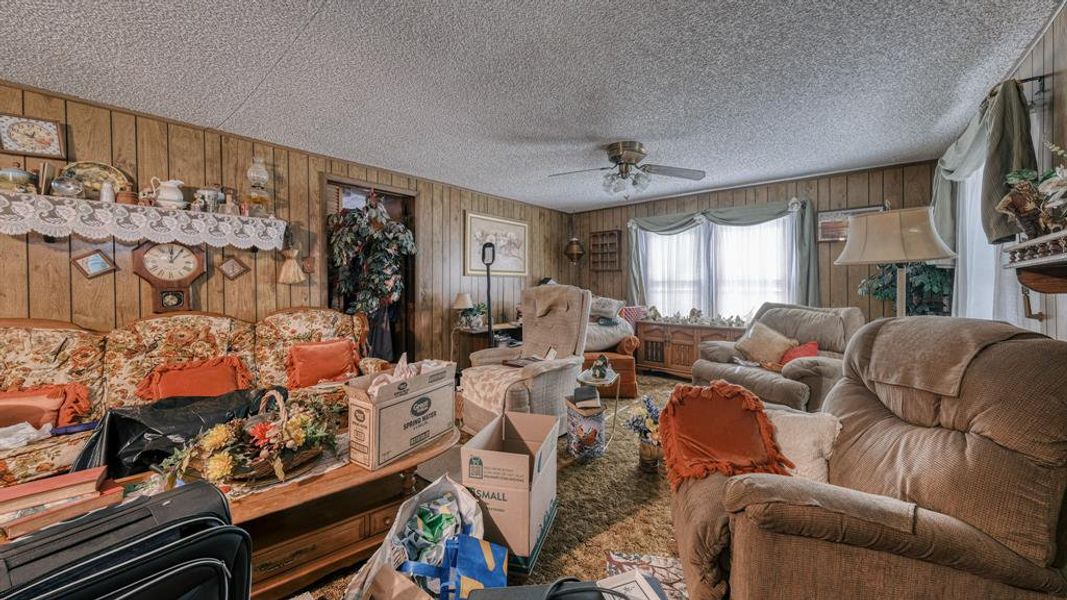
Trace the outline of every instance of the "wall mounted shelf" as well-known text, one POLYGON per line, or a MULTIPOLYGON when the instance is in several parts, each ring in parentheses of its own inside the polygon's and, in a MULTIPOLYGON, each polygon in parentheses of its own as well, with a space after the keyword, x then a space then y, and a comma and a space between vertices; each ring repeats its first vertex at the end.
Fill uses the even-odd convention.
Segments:
POLYGON ((51 196, 0 192, 0 233, 14 235, 36 232, 49 237, 67 237, 74 234, 89 240, 102 240, 112 237, 124 243, 133 243, 148 240, 158 243, 177 242, 189 245, 205 244, 216 247, 230 246, 243 249, 281 250, 287 222, 273 217, 263 218, 132 205, 51 196))
POLYGON ((1004 246, 1002 251, 1008 259, 1002 267, 1015 270, 1019 281, 1024 287, 1042 293, 1067 293, 1067 229, 1035 238, 1004 246))

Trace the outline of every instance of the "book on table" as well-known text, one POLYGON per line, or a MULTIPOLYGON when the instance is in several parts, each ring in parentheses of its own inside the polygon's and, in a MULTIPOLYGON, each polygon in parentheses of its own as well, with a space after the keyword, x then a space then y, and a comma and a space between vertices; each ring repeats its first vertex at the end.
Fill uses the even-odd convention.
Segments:
POLYGON ((106 476, 106 467, 95 468, 58 475, 0 489, 0 515, 20 510, 89 494, 98 493, 101 484, 106 476))

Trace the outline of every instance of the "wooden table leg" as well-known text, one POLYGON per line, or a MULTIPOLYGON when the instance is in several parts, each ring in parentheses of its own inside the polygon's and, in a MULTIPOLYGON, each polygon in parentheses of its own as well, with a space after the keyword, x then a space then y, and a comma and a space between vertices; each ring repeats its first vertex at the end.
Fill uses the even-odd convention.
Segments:
POLYGON ((414 492, 415 484, 415 474, 416 470, 414 468, 403 471, 401 474, 402 482, 402 492, 405 496, 410 495, 414 492))

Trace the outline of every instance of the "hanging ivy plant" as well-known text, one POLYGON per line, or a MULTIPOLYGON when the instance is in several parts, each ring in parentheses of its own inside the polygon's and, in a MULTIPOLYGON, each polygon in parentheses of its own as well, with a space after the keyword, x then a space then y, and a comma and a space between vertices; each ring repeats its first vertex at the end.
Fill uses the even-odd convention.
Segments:
POLYGON ((329 266, 334 296, 347 304, 343 309, 349 313, 372 313, 399 300, 404 289, 403 272, 404 258, 415 254, 416 250, 412 233, 407 227, 389 217, 384 207, 372 192, 365 207, 354 210, 344 210, 328 217, 329 266))
MULTIPOLYGON (((907 265, 906 315, 948 315, 953 287, 953 270, 924 263, 916 263, 907 265)), ((896 266, 891 264, 878 265, 878 271, 860 283, 858 291, 860 295, 872 297, 879 300, 896 301, 896 266)))

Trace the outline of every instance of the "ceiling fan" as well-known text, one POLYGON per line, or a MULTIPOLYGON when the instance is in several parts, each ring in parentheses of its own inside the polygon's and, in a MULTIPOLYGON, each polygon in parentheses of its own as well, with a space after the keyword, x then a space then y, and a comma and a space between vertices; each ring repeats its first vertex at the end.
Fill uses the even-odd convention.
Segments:
POLYGON ((609 193, 620 193, 625 192, 628 184, 640 193, 648 187, 652 175, 687 179, 697 181, 702 180, 707 174, 701 170, 651 164, 639 164, 648 155, 642 143, 635 141, 621 141, 605 145, 609 160, 614 164, 609 166, 550 174, 549 178, 590 172, 611 171, 604 175, 604 189, 609 193))

